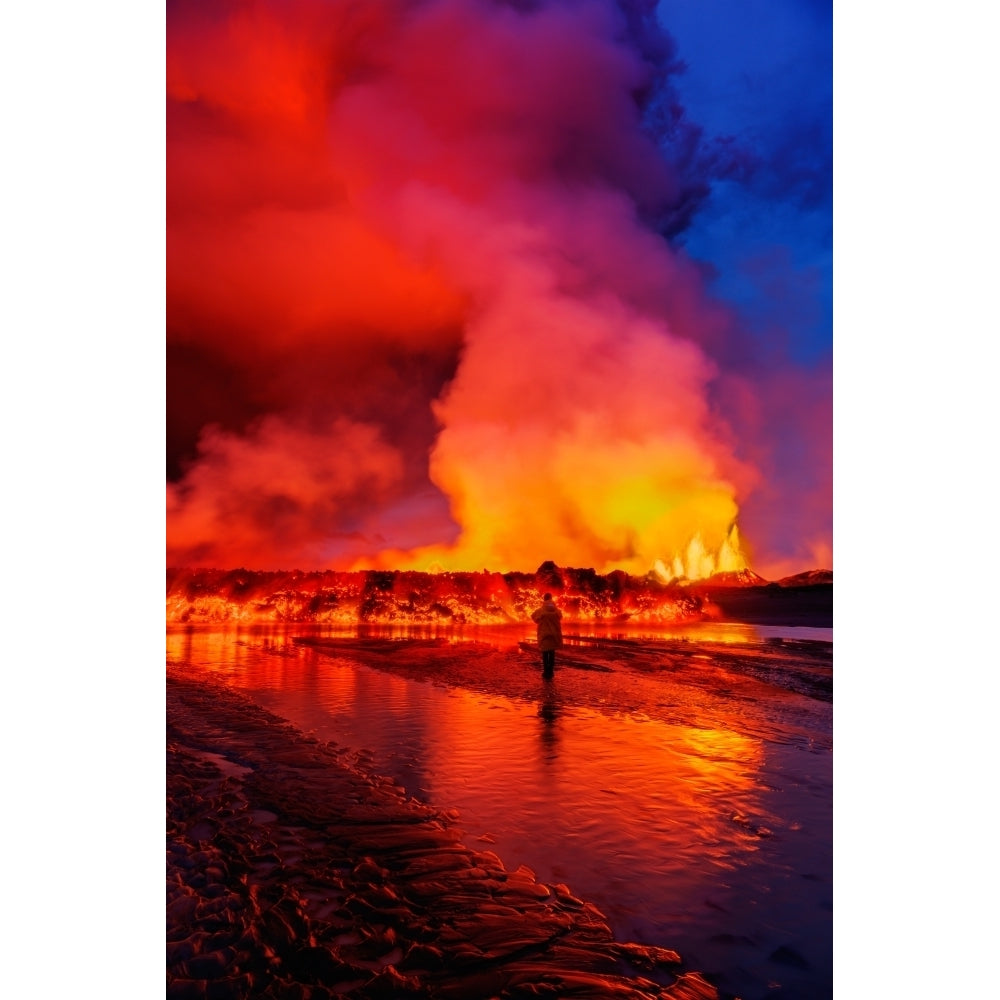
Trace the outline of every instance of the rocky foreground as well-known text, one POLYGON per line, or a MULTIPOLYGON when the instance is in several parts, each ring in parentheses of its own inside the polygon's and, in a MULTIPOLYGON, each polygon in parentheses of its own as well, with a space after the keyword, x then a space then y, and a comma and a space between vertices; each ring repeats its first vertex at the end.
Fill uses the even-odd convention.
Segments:
POLYGON ((676 952, 615 940, 602 914, 563 885, 541 885, 529 869, 506 870, 499 856, 464 846, 455 816, 408 799, 398 785, 368 773, 357 755, 311 738, 234 693, 180 668, 170 668, 167 683, 167 998, 309 998, 487 998, 552 997, 699 1000, 718 997, 714 988, 695 972, 684 971, 676 952))

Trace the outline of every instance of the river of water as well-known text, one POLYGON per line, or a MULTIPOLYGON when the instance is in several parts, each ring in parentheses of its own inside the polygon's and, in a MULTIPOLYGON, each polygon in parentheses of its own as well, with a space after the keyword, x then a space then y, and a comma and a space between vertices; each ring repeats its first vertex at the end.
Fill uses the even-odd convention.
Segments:
POLYGON ((617 937, 679 950, 687 966, 701 971, 726 994, 744 999, 832 996, 832 706, 784 692, 735 707, 724 726, 699 727, 640 712, 614 715, 562 701, 558 685, 536 701, 489 696, 428 681, 410 680, 357 663, 347 654, 333 657, 293 643, 295 634, 327 635, 338 630, 317 628, 184 628, 167 631, 168 659, 204 668, 303 730, 363 753, 372 770, 396 778, 415 798, 459 811, 467 844, 496 851, 510 870, 526 863, 543 883, 563 883, 602 909, 617 937), (803 703, 793 726, 785 727, 789 697, 803 703))

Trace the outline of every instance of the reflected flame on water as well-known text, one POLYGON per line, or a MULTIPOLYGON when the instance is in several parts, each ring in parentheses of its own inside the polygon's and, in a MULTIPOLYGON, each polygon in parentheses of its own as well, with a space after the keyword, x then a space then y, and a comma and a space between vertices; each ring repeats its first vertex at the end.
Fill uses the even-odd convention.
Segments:
MULTIPOLYGON (((477 625, 382 623, 243 623, 231 622, 168 626, 168 656, 173 642, 175 651, 178 636, 198 634, 211 644, 212 654, 206 657, 206 661, 216 662, 216 656, 233 641, 251 641, 273 654, 290 655, 295 652, 291 637, 309 635, 323 638, 393 640, 432 640, 453 645, 468 643, 485 643, 501 648, 511 648, 524 641, 535 641, 534 623, 493 624, 477 625)), ((590 639, 622 641, 688 641, 694 643, 749 644, 762 642, 762 630, 749 624, 718 622, 698 622, 674 625, 606 623, 563 618, 564 639, 568 646, 587 645, 590 639)))
MULTIPOLYGON (((552 864, 551 849, 531 846, 552 843, 602 845, 631 858, 654 851, 654 869, 691 882, 691 864, 703 871, 706 864, 732 869, 758 845, 734 816, 760 815, 764 810, 759 772, 766 758, 762 743, 731 728, 697 728, 626 716, 610 719, 596 711, 562 704, 557 683, 539 687, 537 701, 526 705, 461 689, 448 689, 358 667, 344 660, 295 647, 288 632, 256 629, 252 638, 260 652, 232 633, 203 632, 192 641, 192 630, 168 634, 168 659, 193 662, 232 685, 253 692, 271 691, 274 710, 324 737, 370 750, 383 767, 391 763, 409 793, 477 818, 510 854, 509 863, 552 864)), ((365 638, 404 638, 394 626, 365 626, 365 638)))
MULTIPOLYGON (((331 636, 333 629, 281 626, 218 630, 201 627, 167 629, 167 661, 196 666, 306 731, 355 753, 359 766, 399 782, 410 796, 458 812, 468 845, 494 850, 510 870, 524 863, 546 884, 566 882, 577 896, 594 901, 620 936, 676 948, 699 968, 759 967, 768 976, 768 956, 791 940, 811 964, 810 981, 827 977, 831 850, 831 766, 829 756, 749 736, 746 714, 769 709, 726 696, 712 700, 712 726, 685 725, 629 714, 611 716, 568 702, 567 676, 547 685, 539 677, 532 700, 495 697, 406 679, 352 662, 348 645, 331 656, 292 642, 296 635, 331 636)), ((461 642, 493 634, 500 645, 524 635, 515 628, 462 630, 462 635, 389 626, 337 629, 343 639, 423 638, 461 642)), ((662 696, 679 710, 670 718, 708 719, 693 689, 668 683, 662 696)), ((604 674, 583 678, 597 701, 604 674)), ((610 637, 631 637, 619 628, 607 630, 610 637)))

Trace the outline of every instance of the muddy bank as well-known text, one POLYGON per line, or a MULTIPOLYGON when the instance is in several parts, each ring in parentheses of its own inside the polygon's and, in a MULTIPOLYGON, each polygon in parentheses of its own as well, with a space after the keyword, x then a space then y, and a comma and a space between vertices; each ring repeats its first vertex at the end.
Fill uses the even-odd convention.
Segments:
POLYGON ((204 681, 192 672, 171 667, 167 681, 167 997, 466 998, 559 996, 589 998, 661 997, 688 1000, 716 997, 716 991, 672 951, 615 940, 602 914, 564 885, 543 885, 527 867, 508 872, 497 855, 465 846, 457 815, 410 800, 397 785, 368 771, 361 756, 313 739, 231 691, 204 681))

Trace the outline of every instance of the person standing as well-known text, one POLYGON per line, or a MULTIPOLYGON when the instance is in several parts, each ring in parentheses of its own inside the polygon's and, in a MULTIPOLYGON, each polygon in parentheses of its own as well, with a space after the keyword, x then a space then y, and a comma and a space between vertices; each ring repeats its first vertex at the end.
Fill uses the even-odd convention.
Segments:
POLYGON ((547 680, 552 679, 554 674, 555 650, 563 645, 563 640, 561 628, 561 620, 562 614, 556 606, 550 593, 545 593, 543 597, 543 604, 530 615, 537 626, 537 641, 542 654, 543 678, 547 680))

